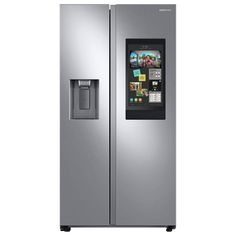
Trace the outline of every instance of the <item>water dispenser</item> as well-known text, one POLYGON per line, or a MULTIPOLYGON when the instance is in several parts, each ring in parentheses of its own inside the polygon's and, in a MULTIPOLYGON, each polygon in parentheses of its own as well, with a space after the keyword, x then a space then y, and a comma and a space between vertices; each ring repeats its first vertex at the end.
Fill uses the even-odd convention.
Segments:
POLYGON ((99 88, 99 80, 70 80, 70 119, 98 119, 99 114, 98 110, 99 88))

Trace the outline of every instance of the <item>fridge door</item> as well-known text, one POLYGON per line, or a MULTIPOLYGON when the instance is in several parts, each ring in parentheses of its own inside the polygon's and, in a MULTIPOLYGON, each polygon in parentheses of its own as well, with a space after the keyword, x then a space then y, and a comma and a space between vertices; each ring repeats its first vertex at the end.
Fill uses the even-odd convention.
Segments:
POLYGON ((60 61, 60 157, 60 224, 70 226, 101 225, 107 225, 109 221, 109 105, 109 5, 71 5, 61 5, 61 11, 60 18, 61 22, 60 61))
POLYGON ((112 181, 115 185, 112 189, 112 222, 120 226, 134 225, 153 226, 160 226, 175 225, 175 180, 176 130, 175 77, 175 5, 118 5, 112 7, 112 31, 111 35, 112 41, 111 50, 113 58, 112 63, 112 92, 112 102, 116 107, 112 112, 112 140, 111 144, 112 150, 112 181), (155 73, 162 76, 165 85, 164 89, 158 87, 159 81, 155 81, 155 73), (136 113, 127 113, 129 106, 126 102, 139 103, 134 105, 136 113), (127 55, 129 46, 134 51, 140 51, 133 55, 127 55), (160 57, 162 63, 150 61, 160 57), (135 61, 142 50, 140 58, 145 61, 135 61), (131 63, 133 63, 132 73, 126 70, 132 67, 131 63), (137 81, 129 85, 129 80, 137 81), (127 92, 132 91, 129 99, 127 92), (165 100, 162 100, 161 94, 165 96, 165 100), (143 91, 144 86, 153 86, 147 87, 143 91), (144 98, 149 92, 149 97, 144 98), (140 43, 136 40, 140 38, 140 43), (148 67, 151 71, 146 70, 148 67))

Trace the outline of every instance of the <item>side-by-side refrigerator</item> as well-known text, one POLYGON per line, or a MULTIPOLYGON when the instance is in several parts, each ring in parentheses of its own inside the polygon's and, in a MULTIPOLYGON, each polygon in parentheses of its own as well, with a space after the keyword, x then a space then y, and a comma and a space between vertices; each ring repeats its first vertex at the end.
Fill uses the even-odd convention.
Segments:
POLYGON ((71 227, 139 227, 166 227, 168 232, 176 227, 176 10, 175 5, 94 5, 62 4, 60 8, 60 227, 62 231, 70 231, 71 227))

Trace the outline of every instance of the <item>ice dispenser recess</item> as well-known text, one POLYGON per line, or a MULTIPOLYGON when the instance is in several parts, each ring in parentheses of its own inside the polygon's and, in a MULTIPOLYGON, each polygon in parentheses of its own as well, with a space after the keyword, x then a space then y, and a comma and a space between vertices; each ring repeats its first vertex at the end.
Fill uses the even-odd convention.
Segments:
POLYGON ((98 112, 98 107, 99 101, 98 103, 99 96, 98 91, 99 93, 99 80, 70 80, 70 119, 98 119, 99 111, 98 112))

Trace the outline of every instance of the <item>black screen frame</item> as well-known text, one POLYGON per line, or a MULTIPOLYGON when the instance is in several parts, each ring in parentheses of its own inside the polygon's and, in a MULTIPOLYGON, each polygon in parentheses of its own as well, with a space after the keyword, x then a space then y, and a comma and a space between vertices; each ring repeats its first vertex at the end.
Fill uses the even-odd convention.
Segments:
MULTIPOLYGON (((166 118, 166 113, 165 115, 166 107, 166 52, 165 54, 166 47, 166 41, 164 38, 152 39, 154 38, 144 39, 145 38, 140 39, 136 39, 132 38, 133 39, 126 39, 126 61, 125 59, 126 67, 125 65, 126 71, 126 92, 125 96, 126 104, 126 118, 127 120, 131 119, 150 120, 154 119, 157 120, 165 120, 166 118), (137 44, 141 46, 144 45, 160 45, 163 47, 162 58, 162 62, 161 66, 162 72, 162 100, 161 104, 151 104, 148 106, 130 106, 128 102, 129 88, 129 82, 130 60, 130 56, 129 45, 134 45, 132 44, 137 44)), ((142 49, 137 49, 140 50, 142 49)))

